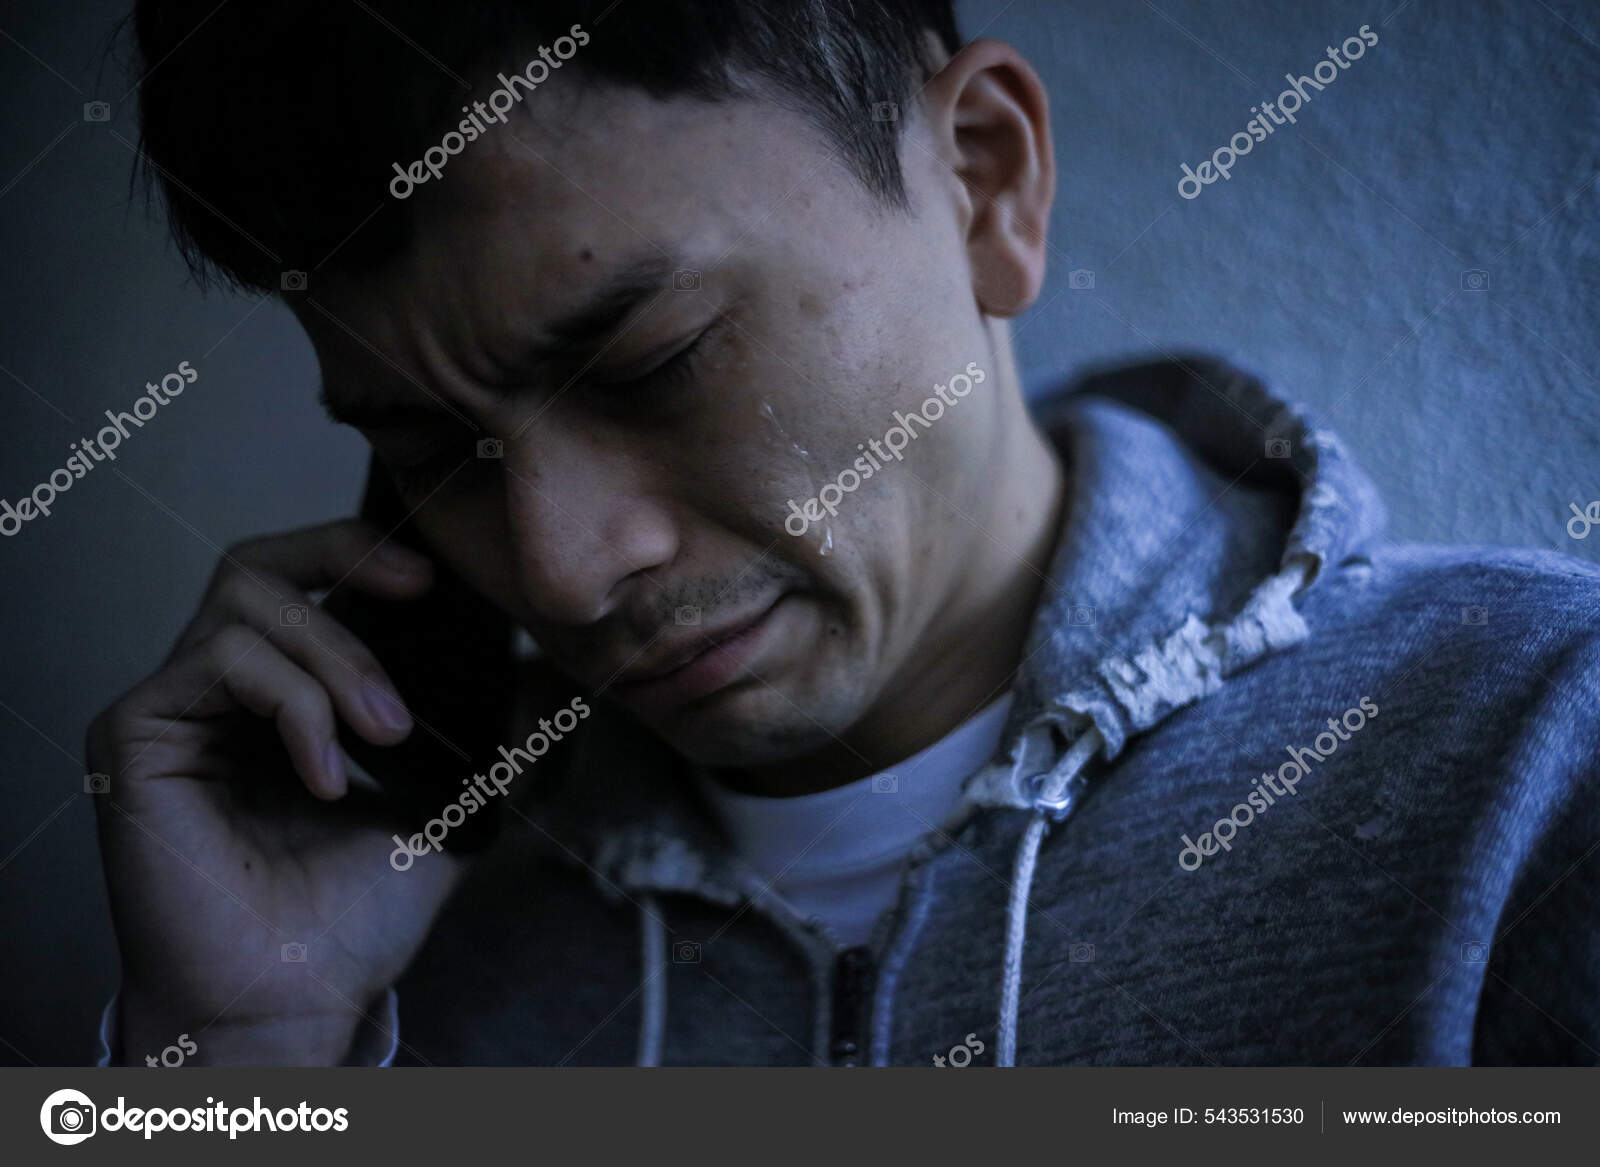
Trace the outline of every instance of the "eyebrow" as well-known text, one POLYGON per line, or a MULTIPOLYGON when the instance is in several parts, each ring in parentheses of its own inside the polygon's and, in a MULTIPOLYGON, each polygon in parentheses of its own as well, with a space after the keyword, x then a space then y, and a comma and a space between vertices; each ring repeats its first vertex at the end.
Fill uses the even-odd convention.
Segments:
MULTIPOLYGON (((632 316, 644 299, 671 291, 673 274, 684 269, 681 261, 661 252, 627 261, 575 307, 544 326, 542 336, 502 365, 508 376, 502 395, 509 392, 513 383, 524 383, 577 366, 596 354, 632 316)), ((438 404, 417 400, 352 396, 331 391, 325 379, 320 386, 317 399, 334 422, 362 428, 380 428, 398 423, 437 419, 447 413, 438 404)))

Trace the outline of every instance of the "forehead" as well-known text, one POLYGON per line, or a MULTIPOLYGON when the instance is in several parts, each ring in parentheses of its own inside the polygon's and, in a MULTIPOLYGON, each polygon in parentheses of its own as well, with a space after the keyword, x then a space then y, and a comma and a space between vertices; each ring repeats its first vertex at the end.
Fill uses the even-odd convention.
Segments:
POLYGON ((535 264, 537 278, 524 281, 537 299, 557 297, 575 281, 605 278, 608 264, 644 252, 717 258, 735 241, 756 231, 782 232, 785 208, 800 209, 792 196, 810 173, 813 187, 850 179, 805 118, 757 97, 711 103, 692 98, 654 99, 636 90, 588 82, 541 105, 543 90, 530 94, 523 110, 504 125, 494 125, 450 164, 431 201, 419 205, 417 256, 426 265, 449 257, 486 274, 526 273, 535 264))
POLYGON ((529 95, 505 124, 491 124, 412 199, 417 228, 408 251, 378 272, 324 281, 328 306, 343 328, 317 313, 300 313, 325 357, 353 373, 378 349, 410 368, 428 367, 439 350, 455 354, 470 376, 480 361, 486 366, 626 272, 652 261, 701 270, 707 283, 728 284, 767 257, 849 250, 819 244, 819 233, 847 231, 849 208, 871 213, 870 195, 808 120, 773 102, 752 96, 712 102, 686 97, 658 100, 636 90, 574 79, 573 86, 553 93, 549 84, 529 95))
MULTIPOLYGON (((663 291, 673 289, 678 267, 702 272, 705 288, 718 296, 746 294, 753 283, 783 281, 827 254, 848 266, 857 249, 847 243, 853 213, 871 217, 877 210, 868 192, 805 118, 767 100, 739 98, 713 103, 691 98, 657 100, 635 90, 591 83, 546 98, 547 85, 531 95, 505 125, 492 123, 413 198, 417 227, 409 250, 377 272, 346 276, 329 271, 310 309, 296 309, 319 351, 329 403, 350 406, 359 398, 437 403, 452 382, 467 386, 501 380, 530 346, 550 342, 552 325, 605 300, 601 293, 641 271, 657 269, 663 291)), ((695 306, 669 293, 647 313, 660 330, 688 323, 695 306)))

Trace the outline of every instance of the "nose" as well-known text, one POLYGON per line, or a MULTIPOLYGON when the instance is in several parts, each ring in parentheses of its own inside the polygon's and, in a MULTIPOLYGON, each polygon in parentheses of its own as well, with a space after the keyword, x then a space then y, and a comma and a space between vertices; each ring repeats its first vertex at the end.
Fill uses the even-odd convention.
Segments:
POLYGON ((547 415, 522 435, 507 441, 503 450, 504 491, 515 581, 524 599, 541 618, 557 624, 582 625, 602 619, 624 599, 630 579, 646 587, 644 572, 671 562, 678 549, 678 530, 662 494, 661 475, 648 461, 619 442, 607 442, 555 422, 547 415))

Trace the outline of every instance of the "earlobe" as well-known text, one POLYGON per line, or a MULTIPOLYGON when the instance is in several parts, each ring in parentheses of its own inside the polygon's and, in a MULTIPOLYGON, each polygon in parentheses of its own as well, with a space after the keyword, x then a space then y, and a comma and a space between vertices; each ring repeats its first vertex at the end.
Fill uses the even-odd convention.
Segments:
POLYGON ((1048 249, 1046 240, 1054 190, 1054 162, 1047 94, 1036 73, 1016 49, 1001 41, 984 39, 965 46, 928 85, 926 109, 939 150, 963 185, 967 201, 966 232, 976 303, 983 313, 1000 317, 1016 316, 1034 302, 1043 283, 1048 249))

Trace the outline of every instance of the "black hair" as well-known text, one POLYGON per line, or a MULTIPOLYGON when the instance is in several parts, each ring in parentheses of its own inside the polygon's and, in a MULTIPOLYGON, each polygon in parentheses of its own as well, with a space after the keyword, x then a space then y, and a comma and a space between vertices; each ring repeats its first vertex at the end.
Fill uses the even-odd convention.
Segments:
POLYGON ((240 287, 278 292, 282 273, 330 264, 346 269, 370 267, 405 250, 413 228, 411 204, 389 194, 394 162, 405 165, 457 124, 463 104, 484 98, 485 82, 524 64, 526 46, 549 44, 581 24, 590 39, 572 61, 583 78, 638 88, 658 98, 687 94, 714 102, 747 93, 752 83, 809 118, 830 140, 849 169, 888 206, 907 207, 899 157, 900 111, 931 66, 926 38, 930 30, 951 55, 960 48, 950 0, 414 0, 136 0, 132 18, 137 54, 144 177, 160 182, 174 239, 199 280, 213 272, 240 287))

